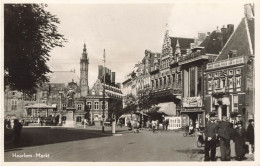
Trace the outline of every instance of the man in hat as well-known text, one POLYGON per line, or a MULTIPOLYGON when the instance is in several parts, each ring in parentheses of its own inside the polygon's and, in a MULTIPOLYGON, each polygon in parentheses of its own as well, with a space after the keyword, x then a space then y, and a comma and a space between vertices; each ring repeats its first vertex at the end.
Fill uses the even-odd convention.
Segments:
POLYGON ((215 119, 212 115, 209 119, 209 121, 206 126, 205 131, 205 161, 215 161, 216 149, 217 130, 217 123, 214 122, 215 119), (209 158, 209 155, 209 151, 211 151, 211 154, 209 158))
POLYGON ((231 127, 230 122, 229 124, 228 119, 225 115, 224 117, 223 115, 222 120, 219 124, 217 128, 217 133, 220 139, 220 143, 221 159, 223 161, 230 161, 230 155, 231 151, 230 146, 230 140, 232 136, 233 130, 231 127))
POLYGON ((253 119, 249 119, 249 124, 247 128, 246 134, 247 140, 249 143, 249 154, 252 154, 252 150, 254 147, 254 121, 253 119))

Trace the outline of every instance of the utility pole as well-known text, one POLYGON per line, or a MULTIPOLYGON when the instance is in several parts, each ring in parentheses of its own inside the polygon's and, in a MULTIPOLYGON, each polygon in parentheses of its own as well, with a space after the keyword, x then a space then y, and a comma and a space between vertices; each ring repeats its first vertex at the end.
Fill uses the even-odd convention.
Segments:
POLYGON ((106 132, 104 130, 105 114, 105 74, 106 76, 105 69, 105 50, 104 48, 103 59, 104 57, 103 62, 104 62, 103 73, 104 74, 103 77, 103 113, 102 117, 103 121, 102 126, 102 132, 106 132))

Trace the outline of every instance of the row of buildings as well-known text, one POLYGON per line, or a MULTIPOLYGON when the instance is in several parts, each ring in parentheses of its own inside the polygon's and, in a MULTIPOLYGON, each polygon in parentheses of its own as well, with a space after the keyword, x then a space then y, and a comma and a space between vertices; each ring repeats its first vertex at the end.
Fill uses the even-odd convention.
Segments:
POLYGON ((100 65, 97 70, 98 74, 97 80, 91 88, 89 88, 88 81, 88 70, 89 60, 85 43, 80 61, 80 77, 78 77, 75 71, 54 71, 48 75, 49 79, 49 82, 39 88, 36 94, 31 95, 27 95, 10 88, 6 87, 5 94, 5 109, 4 113, 6 118, 18 118, 29 119, 29 121, 34 122, 40 117, 42 118, 47 117, 56 117, 58 123, 66 119, 67 111, 66 112, 67 104, 67 93, 69 89, 73 89, 75 93, 74 100, 74 106, 75 110, 74 121, 81 124, 84 119, 89 119, 92 123, 101 121, 103 113, 103 102, 105 99, 105 109, 104 107, 105 120, 114 116, 119 116, 119 111, 122 110, 122 99, 121 84, 115 82, 116 73, 107 68, 100 65), (103 91, 106 94, 103 96, 103 91))
MULTIPOLYGON (((245 14, 238 26, 234 30, 234 25, 230 24, 212 32, 204 33, 199 33, 197 38, 189 38, 173 37, 169 35, 169 30, 167 27, 162 45, 162 51, 158 53, 148 50, 145 51, 145 55, 141 62, 136 65, 134 70, 128 75, 122 85, 122 90, 124 95, 131 94, 136 95, 139 90, 147 88, 153 89, 151 94, 156 98, 162 111, 172 115, 172 117, 178 117, 177 120, 182 124, 178 127, 197 123, 201 126, 205 126, 207 118, 211 112, 215 112, 220 119, 224 116, 230 117, 231 121, 239 118, 245 122, 254 115, 254 16, 253 5, 247 4, 244 6, 245 14), (169 104, 173 105, 170 107, 164 107, 169 104)), ((149 109, 144 111, 149 113, 149 109)), ((177 122, 174 118, 172 122, 177 122)))

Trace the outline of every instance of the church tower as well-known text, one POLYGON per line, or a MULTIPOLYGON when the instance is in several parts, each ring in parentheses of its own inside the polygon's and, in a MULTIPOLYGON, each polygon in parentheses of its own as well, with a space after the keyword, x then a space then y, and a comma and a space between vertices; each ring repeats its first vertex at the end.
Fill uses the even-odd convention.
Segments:
POLYGON ((81 97, 86 97, 88 94, 89 89, 88 82, 88 66, 89 62, 86 46, 85 42, 84 45, 82 56, 80 60, 80 83, 81 93, 81 97))

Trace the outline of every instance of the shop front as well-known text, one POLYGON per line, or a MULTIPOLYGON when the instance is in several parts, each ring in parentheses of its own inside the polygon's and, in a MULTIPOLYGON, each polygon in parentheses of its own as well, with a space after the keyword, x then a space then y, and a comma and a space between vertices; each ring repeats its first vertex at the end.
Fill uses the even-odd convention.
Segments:
POLYGON ((187 98, 183 98, 182 103, 182 109, 181 113, 182 121, 182 127, 189 126, 193 126, 194 128, 199 127, 204 127, 205 125, 205 112, 202 108, 202 98, 200 97, 185 97, 187 98))

